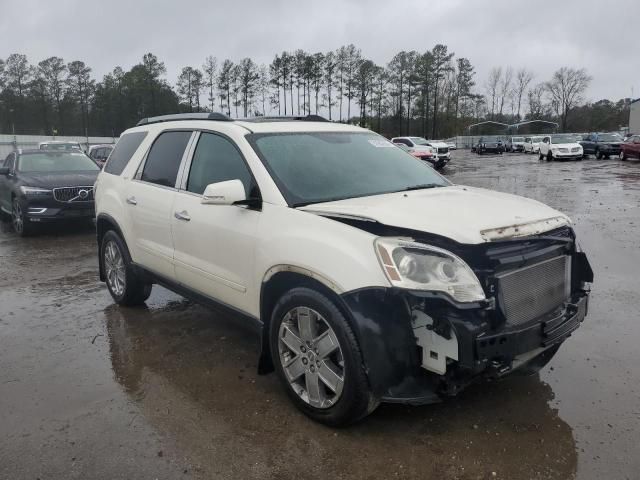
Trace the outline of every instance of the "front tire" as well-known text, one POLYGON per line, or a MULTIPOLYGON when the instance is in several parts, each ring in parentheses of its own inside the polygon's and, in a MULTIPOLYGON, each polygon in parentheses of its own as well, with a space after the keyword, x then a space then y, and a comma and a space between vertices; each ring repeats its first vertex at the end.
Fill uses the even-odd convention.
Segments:
POLYGON ((35 227, 31 224, 25 214, 21 204, 18 198, 14 198, 12 204, 12 212, 11 217, 12 223, 14 230, 19 236, 24 237, 32 235, 35 231, 35 227))
POLYGON ((549 151, 546 157, 547 162, 549 162, 553 161, 553 156, 551 152, 552 151, 549 151))
POLYGON ((100 254, 100 260, 105 276, 107 287, 112 297, 117 304, 125 306, 135 306, 143 304, 149 297, 152 289, 152 285, 141 278, 139 274, 135 271, 127 248, 124 242, 118 234, 111 229, 104 236, 101 243, 100 254))
POLYGON ((627 160, 627 158, 625 154, 624 150, 621 150, 621 151, 619 155, 620 160, 623 161, 627 160))
POLYGON ((344 316, 334 302, 318 291, 302 287, 292 289, 281 297, 274 308, 271 318, 269 336, 272 359, 277 373, 289 397, 302 412, 314 420, 332 426, 342 426, 355 422, 372 412, 379 403, 372 395, 363 366, 362 354, 352 329, 344 316))
POLYGON ((600 149, 596 149, 595 152, 595 156, 598 160, 602 160, 603 158, 603 154, 598 150, 600 149))

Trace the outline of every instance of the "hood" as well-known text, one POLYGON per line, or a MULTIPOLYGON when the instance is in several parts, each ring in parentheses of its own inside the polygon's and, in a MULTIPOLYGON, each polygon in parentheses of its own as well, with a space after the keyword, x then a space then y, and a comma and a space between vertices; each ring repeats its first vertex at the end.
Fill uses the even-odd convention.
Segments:
POLYGON ((371 196, 310 205, 299 208, 305 211, 325 216, 344 217, 378 222, 386 225, 415 230, 447 237, 460 243, 475 244, 497 240, 537 234, 571 224, 569 218, 565 215, 537 201, 523 197, 478 188, 462 186, 451 186, 430 189, 371 196))
POLYGON ((430 145, 436 148, 448 148, 449 146, 447 143, 443 142, 430 142, 430 145))
POLYGON ((69 186, 93 186, 97 178, 99 171, 88 171, 84 172, 62 172, 56 173, 49 172, 35 173, 20 173, 20 179, 23 185, 44 188, 53 188, 69 186))

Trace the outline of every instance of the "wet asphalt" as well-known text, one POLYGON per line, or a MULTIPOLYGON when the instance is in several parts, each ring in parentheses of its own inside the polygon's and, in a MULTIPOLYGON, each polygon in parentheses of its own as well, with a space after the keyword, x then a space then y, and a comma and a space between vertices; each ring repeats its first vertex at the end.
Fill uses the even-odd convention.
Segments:
POLYGON ((20 240, 5 223, 0 228, 0 479, 170 479, 213 478, 236 479, 417 478, 472 479, 635 479, 640 478, 640 295, 637 278, 640 270, 640 163, 593 159, 568 163, 546 163, 526 155, 479 156, 457 150, 444 172, 454 183, 485 187, 535 198, 571 215, 581 244, 589 256, 596 275, 588 317, 540 375, 475 386, 443 404, 419 407, 384 405, 364 421, 347 429, 335 430, 311 422, 290 404, 274 375, 256 375, 258 338, 234 319, 204 308, 156 286, 146 308, 128 309, 115 306, 103 284, 98 281, 95 236, 90 227, 73 225, 47 230, 37 237, 20 240))

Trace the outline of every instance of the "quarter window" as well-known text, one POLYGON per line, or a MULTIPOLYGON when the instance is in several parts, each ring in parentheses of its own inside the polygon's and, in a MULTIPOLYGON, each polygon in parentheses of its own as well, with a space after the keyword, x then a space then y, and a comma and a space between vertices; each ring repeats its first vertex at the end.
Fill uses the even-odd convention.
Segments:
POLYGON ((120 175, 146 136, 148 132, 133 132, 121 136, 114 149, 104 169, 105 172, 115 175, 120 175))
POLYGON ((177 175, 184 152, 192 133, 191 131, 171 131, 160 134, 156 139, 148 154, 140 180, 147 182, 169 187, 175 187, 177 175))
POLYGON ((249 170, 241 155, 232 142, 219 135, 208 133, 201 133, 194 153, 187 184, 187 191, 198 194, 203 194, 208 184, 238 179, 242 181, 247 197, 257 196, 252 191, 253 180, 249 170))

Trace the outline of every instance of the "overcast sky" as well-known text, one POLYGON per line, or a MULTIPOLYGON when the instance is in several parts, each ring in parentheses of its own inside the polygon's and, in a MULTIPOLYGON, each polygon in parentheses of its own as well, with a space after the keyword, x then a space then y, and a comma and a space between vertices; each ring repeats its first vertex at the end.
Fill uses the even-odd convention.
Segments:
POLYGON ((528 67, 536 74, 535 82, 547 80, 553 71, 563 66, 584 67, 594 79, 586 97, 591 101, 603 98, 617 99, 631 95, 640 96, 640 65, 637 48, 640 43, 640 0, 539 0, 535 2, 520 0, 342 0, 298 1, 278 0, 183 0, 179 1, 125 0, 0 0, 0 59, 14 52, 25 53, 33 63, 54 55, 63 57, 65 61, 84 60, 98 79, 118 65, 126 69, 139 62, 145 52, 155 53, 167 68, 167 78, 172 84, 183 65, 200 66, 207 55, 236 60, 249 56, 259 63, 269 63, 277 52, 301 48, 311 52, 331 50, 352 42, 369 58, 384 65, 400 50, 428 51, 437 43, 446 44, 456 55, 469 58, 476 69, 476 89, 482 93, 488 71, 494 66, 528 67))

